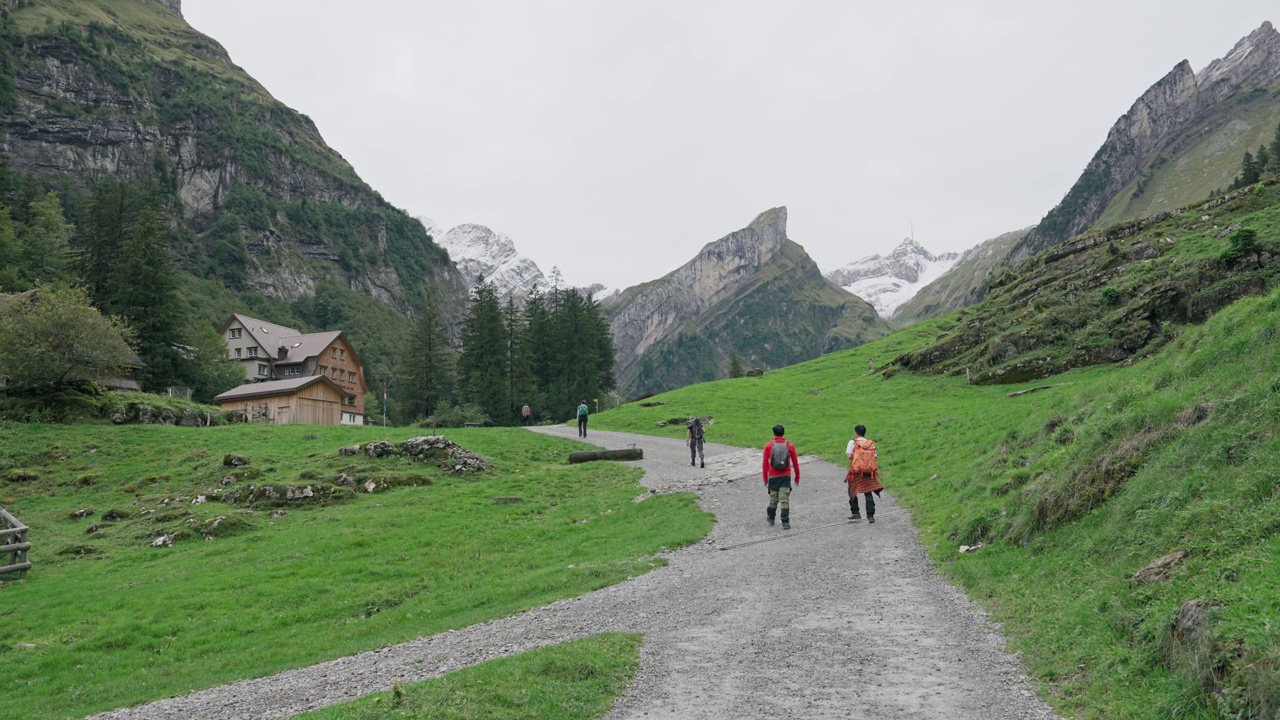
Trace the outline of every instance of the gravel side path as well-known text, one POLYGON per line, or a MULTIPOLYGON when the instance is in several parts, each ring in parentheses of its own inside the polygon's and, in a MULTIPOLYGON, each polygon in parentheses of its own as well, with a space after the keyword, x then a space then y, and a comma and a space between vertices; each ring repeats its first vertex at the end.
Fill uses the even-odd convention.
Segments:
MULTIPOLYGON (((784 531, 763 522, 767 497, 760 479, 760 451, 707 444, 707 469, 689 467, 687 449, 680 440, 591 431, 589 442, 610 449, 643 447, 644 485, 654 492, 694 490, 719 521, 706 541, 669 555, 669 566, 594 593, 506 618, 300 669, 94 716, 106 719, 277 719, 391 688, 394 681, 417 682, 488 660, 609 631, 645 632, 639 677, 606 718, 903 718, 1046 719, 1058 717, 1032 691, 1017 659, 1005 651, 998 632, 962 593, 942 580, 933 570, 909 520, 887 492, 878 504, 877 523, 847 523, 823 529, 848 517, 842 469, 811 457, 802 459, 802 484, 792 495, 792 530, 784 531)), ((537 428, 552 436, 575 437, 576 427, 537 428)))

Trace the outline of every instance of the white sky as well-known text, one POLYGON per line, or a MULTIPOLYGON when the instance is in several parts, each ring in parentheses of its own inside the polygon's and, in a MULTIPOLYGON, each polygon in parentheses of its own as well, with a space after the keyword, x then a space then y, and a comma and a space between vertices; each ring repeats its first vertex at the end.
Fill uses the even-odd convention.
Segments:
POLYGON ((827 271, 869 254, 886 252, 911 232, 931 251, 962 250, 1001 233, 1036 223, 1068 190, 1118 119, 1144 91, 1185 58, 1198 71, 1274 14, 1277 6, 1257 0, 1082 0, 1056 3, 898 0, 894 2, 709 0, 607 2, 600 0, 183 0, 184 15, 193 26, 224 44, 233 59, 281 101, 313 118, 324 137, 372 187, 410 214, 429 216, 445 229, 470 221, 507 233, 545 272, 558 265, 569 283, 624 287, 660 277, 692 258, 701 246, 746 225, 757 213, 780 204, 789 208, 789 234, 827 271))

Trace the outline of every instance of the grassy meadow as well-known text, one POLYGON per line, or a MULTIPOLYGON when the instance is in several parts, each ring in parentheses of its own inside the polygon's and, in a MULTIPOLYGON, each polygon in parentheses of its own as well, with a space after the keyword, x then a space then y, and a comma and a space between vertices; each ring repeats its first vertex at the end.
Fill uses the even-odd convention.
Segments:
POLYGON ((639 469, 617 464, 566 465, 566 455, 580 444, 509 429, 458 430, 449 437, 492 461, 489 471, 464 477, 403 458, 338 457, 336 449, 353 443, 413 437, 411 429, 232 426, 205 428, 0 423, 0 503, 31 527, 33 569, 24 582, 9 576, 0 588, 0 691, 6 715, 30 718, 75 717, 330 659, 507 615, 610 585, 663 564, 654 554, 701 539, 714 522, 690 496, 658 496, 637 504, 639 469), (249 486, 274 488, 279 495, 311 485, 310 499, 192 503, 215 488, 241 490, 249 486), (387 487, 371 494, 328 485, 337 473, 387 487), (223 465, 228 452, 243 455, 251 461, 238 469, 223 465), (173 534, 173 547, 151 547, 154 538, 173 534))
MULTIPOLYGON (((1272 718, 1280 711, 1280 474, 1280 302, 1279 291, 1238 302, 1203 325, 1187 329, 1154 357, 1126 366, 1096 366, 1021 385, 967 385, 963 376, 921 375, 886 366, 896 355, 934 340, 947 318, 918 325, 866 346, 753 378, 740 378, 694 386, 653 398, 660 406, 627 405, 592 418, 595 428, 678 436, 683 426, 656 428, 659 421, 699 414, 713 415, 709 441, 762 447, 774 423, 782 423, 799 450, 840 463, 854 424, 865 424, 878 444, 884 483, 911 513, 932 555, 948 575, 993 613, 1049 699, 1063 714, 1087 718, 1272 718), (1153 561, 1177 550, 1187 555, 1167 582, 1137 583, 1133 575, 1153 561), (1189 600, 1208 620, 1177 629, 1180 611, 1189 600), (959 545, 984 544, 977 553, 957 554, 959 545)), ((810 489, 799 501, 844 503, 843 486, 810 489)))
POLYGON ((633 679, 639 666, 640 635, 618 633, 601 635, 488 662, 428 681, 361 698, 352 702, 296 716, 305 720, 464 720, 487 718, 514 720, 553 718, 557 720, 587 720, 604 715, 633 679))

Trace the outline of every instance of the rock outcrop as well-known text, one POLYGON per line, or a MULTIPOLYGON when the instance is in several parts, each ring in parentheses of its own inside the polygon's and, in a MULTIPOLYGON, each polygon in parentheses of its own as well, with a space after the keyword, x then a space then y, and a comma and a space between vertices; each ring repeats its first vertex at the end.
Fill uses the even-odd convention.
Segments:
POLYGON ((856 345, 887 333, 888 326, 868 303, 828 283, 802 248, 787 238, 787 208, 779 207, 760 214, 747 226, 703 247, 695 258, 663 278, 627 289, 605 306, 617 352, 615 370, 621 389, 630 394, 659 391, 724 376, 734 354, 744 366, 779 367, 810 359, 826 352, 856 345))

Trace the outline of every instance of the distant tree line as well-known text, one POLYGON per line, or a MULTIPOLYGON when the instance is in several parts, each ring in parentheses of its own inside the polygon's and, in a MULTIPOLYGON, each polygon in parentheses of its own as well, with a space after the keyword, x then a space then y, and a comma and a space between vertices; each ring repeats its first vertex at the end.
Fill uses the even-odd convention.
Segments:
MULTIPOLYGON (((179 277, 171 249, 175 223, 159 189, 153 184, 132 185, 113 179, 101 182, 87 195, 65 187, 55 188, 32 179, 15 177, 6 164, 0 164, 0 292, 13 294, 38 289, 42 305, 41 313, 31 314, 35 308, 7 302, 7 312, 28 314, 7 319, 8 332, 21 325, 23 336, 7 337, 13 357, 22 356, 23 362, 9 361, 0 366, 11 391, 61 390, 61 385, 81 383, 105 371, 95 366, 90 373, 68 373, 54 383, 47 374, 30 375, 22 369, 37 368, 41 362, 59 365, 78 351, 76 333, 93 331, 98 339, 115 349, 125 342, 136 354, 138 379, 143 388, 154 392, 173 385, 192 388, 194 398, 204 401, 236 384, 240 370, 226 358, 225 345, 211 324, 194 322, 179 294, 179 277), (106 323, 75 324, 66 318, 91 318, 94 312, 106 316, 106 323), (65 306, 85 305, 89 314, 65 306)), ((116 351, 111 362, 120 360, 116 351)))
POLYGON ((1230 186, 1228 190, 1235 190, 1258 182, 1265 178, 1280 176, 1280 125, 1278 125, 1273 139, 1269 145, 1260 145, 1255 152, 1246 150, 1243 156, 1240 172, 1230 186))
POLYGON ((449 341, 445 321, 436 304, 429 302, 417 310, 414 331, 405 340, 398 359, 392 419, 402 424, 432 418, 444 425, 456 424, 458 419, 502 425, 518 424, 521 406, 529 404, 535 420, 566 421, 580 402, 592 404, 614 388, 614 349, 608 326, 597 303, 574 289, 554 286, 545 291, 536 288, 521 308, 512 299, 502 304, 493 286, 482 278, 473 291, 456 350, 449 341))

